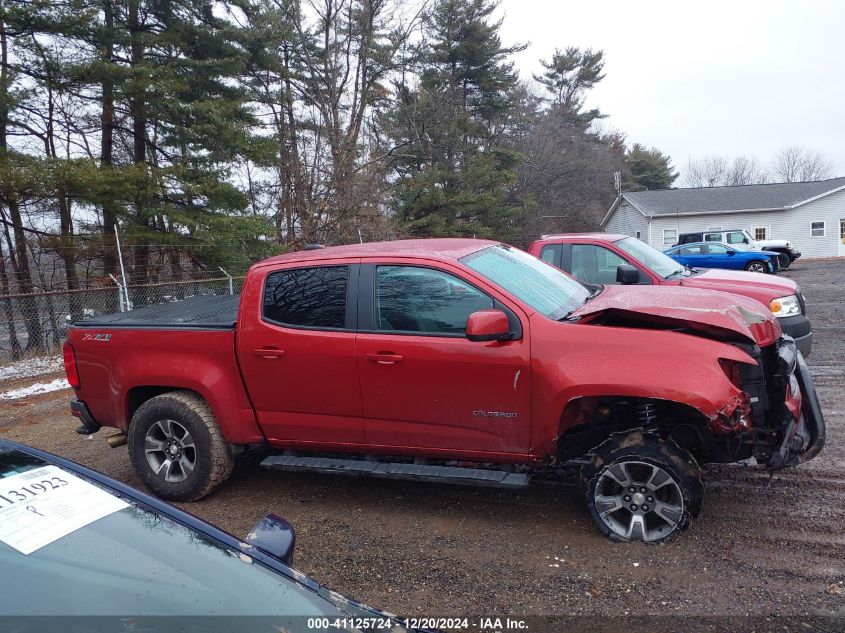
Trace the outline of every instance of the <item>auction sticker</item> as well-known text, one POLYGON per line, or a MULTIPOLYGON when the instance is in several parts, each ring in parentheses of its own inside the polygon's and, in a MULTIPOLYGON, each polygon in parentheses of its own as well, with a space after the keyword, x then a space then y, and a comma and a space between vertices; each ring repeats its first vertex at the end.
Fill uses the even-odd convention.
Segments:
POLYGON ((26 555, 35 551, 92 522, 129 506, 124 501, 85 481, 55 466, 50 465, 20 473, 0 479, 0 540, 26 555))

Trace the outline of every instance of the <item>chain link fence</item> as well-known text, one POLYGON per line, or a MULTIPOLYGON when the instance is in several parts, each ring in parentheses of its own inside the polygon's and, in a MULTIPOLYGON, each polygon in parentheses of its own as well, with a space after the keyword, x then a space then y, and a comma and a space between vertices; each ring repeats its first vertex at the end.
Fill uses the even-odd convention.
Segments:
POLYGON ((112 313, 127 311, 151 305, 175 302, 198 295, 213 295, 236 294, 240 292, 244 277, 219 277, 213 278, 140 285, 98 287, 78 290, 0 296, 0 365, 23 357, 59 354, 69 326, 72 322, 112 313))

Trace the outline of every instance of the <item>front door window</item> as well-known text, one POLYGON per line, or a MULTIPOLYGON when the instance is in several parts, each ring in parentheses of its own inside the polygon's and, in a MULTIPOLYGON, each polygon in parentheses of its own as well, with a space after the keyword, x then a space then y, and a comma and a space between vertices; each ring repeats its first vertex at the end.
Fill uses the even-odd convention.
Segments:
POLYGON ((494 308, 492 299, 469 284, 447 273, 432 269, 410 266, 378 266, 376 278, 376 323, 378 330, 460 336, 464 336, 469 315, 476 311, 494 308))
POLYGON ((608 249, 600 246, 587 244, 573 244, 571 252, 572 264, 572 275, 582 282, 593 284, 616 284, 617 267, 628 262, 608 249))

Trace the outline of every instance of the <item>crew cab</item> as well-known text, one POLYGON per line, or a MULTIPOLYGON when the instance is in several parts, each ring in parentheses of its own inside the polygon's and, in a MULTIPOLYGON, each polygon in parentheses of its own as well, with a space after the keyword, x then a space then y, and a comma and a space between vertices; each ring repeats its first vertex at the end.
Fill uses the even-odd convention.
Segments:
POLYGON ((783 332, 791 336, 805 358, 810 356, 812 345, 812 328, 806 313, 805 299, 796 283, 790 279, 741 271, 719 270, 685 266, 639 239, 621 234, 599 233, 573 233, 545 236, 529 245, 529 252, 569 273, 583 283, 592 284, 655 285, 716 290, 752 298, 767 306, 777 318, 783 332))
POLYGON ((65 369, 76 396, 70 407, 88 434, 104 426, 120 429, 108 443, 128 442, 129 455, 140 478, 159 496, 184 502, 205 496, 230 475, 234 455, 253 445, 283 450, 274 463, 282 467, 352 470, 366 475, 475 479, 480 483, 514 485, 535 469, 579 459, 588 509, 602 533, 620 540, 660 541, 690 524, 703 501, 699 464, 755 458, 772 472, 813 458, 824 446, 824 422, 806 362, 766 307, 753 299, 692 288, 588 286, 523 251, 487 240, 437 239, 361 244, 284 254, 253 265, 247 274, 240 298, 201 297, 75 323, 65 346, 65 369))

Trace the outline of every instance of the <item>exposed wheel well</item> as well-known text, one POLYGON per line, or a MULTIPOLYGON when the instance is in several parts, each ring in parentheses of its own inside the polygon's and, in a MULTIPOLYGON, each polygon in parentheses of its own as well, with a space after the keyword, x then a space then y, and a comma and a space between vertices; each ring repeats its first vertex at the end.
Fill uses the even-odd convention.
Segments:
POLYGON ((562 413, 559 421, 558 456, 561 460, 573 459, 585 456, 615 433, 638 427, 654 433, 665 439, 671 438, 682 448, 690 452, 700 461, 735 461, 737 448, 723 445, 725 440, 715 438, 709 430, 708 419, 699 411, 690 405, 673 401, 647 398, 620 396, 589 396, 575 399, 569 402, 562 413))

